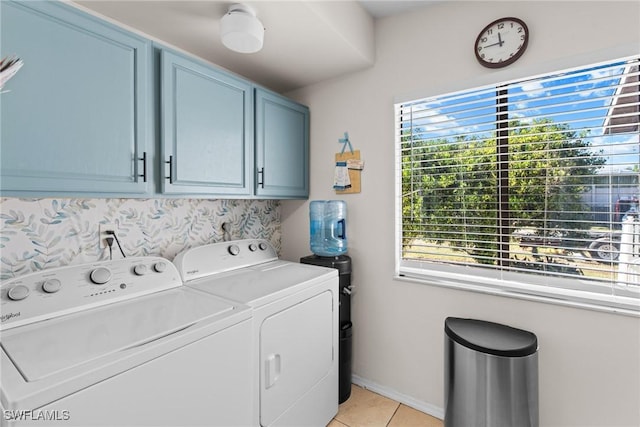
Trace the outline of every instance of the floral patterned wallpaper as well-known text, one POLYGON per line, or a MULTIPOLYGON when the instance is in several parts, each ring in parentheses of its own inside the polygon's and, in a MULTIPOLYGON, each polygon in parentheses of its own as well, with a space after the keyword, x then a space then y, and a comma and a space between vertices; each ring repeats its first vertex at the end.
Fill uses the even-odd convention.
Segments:
MULTIPOLYGON (((229 222, 231 239, 258 238, 269 240, 280 253, 280 206, 277 200, 218 200, 184 199, 32 199, 4 198, 0 200, 0 279, 8 279, 42 269, 109 259, 109 248, 101 248, 99 240, 99 224, 109 224, 114 227, 126 256, 162 256, 171 260, 182 250, 191 247, 223 240, 222 223, 229 222)), ((113 251, 114 259, 122 256, 114 242, 113 251)))

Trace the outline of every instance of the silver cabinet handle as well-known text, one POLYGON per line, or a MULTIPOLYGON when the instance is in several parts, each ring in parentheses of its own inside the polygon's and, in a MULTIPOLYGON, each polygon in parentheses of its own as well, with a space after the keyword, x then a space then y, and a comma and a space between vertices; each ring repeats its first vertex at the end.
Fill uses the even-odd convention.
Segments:
POLYGON ((258 186, 261 186, 261 188, 264 188, 264 167, 263 167, 258 170, 258 186))

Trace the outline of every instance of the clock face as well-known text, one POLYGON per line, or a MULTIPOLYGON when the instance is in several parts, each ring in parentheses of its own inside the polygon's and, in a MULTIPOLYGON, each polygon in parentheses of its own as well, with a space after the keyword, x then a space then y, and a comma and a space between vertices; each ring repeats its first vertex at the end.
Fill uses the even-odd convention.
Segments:
POLYGON ((516 61, 524 52, 528 43, 528 29, 525 23, 521 19, 509 17, 496 20, 485 27, 477 37, 475 45, 475 54, 478 61, 483 65, 490 68, 497 68, 506 66, 516 61))

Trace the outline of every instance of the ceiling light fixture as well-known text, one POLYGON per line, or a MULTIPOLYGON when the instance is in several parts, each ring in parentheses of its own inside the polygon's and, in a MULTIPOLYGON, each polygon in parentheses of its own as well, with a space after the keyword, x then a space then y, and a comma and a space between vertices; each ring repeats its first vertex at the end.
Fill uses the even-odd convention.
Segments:
POLYGON ((231 50, 242 53, 254 53, 260 51, 263 45, 264 33, 264 28, 261 22, 256 16, 254 10, 247 6, 242 4, 232 4, 225 15, 221 19, 220 26, 222 43, 231 50))

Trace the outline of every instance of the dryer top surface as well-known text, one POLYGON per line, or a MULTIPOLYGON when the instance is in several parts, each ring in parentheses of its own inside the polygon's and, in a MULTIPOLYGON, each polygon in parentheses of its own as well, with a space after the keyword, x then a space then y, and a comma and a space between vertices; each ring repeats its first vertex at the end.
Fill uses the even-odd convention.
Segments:
POLYGON ((191 287, 250 306, 255 307, 263 305, 278 299, 284 298, 322 282, 334 279, 337 287, 338 279, 338 271, 335 269, 280 260, 274 261, 240 269, 212 275, 186 283, 187 286, 191 287))

